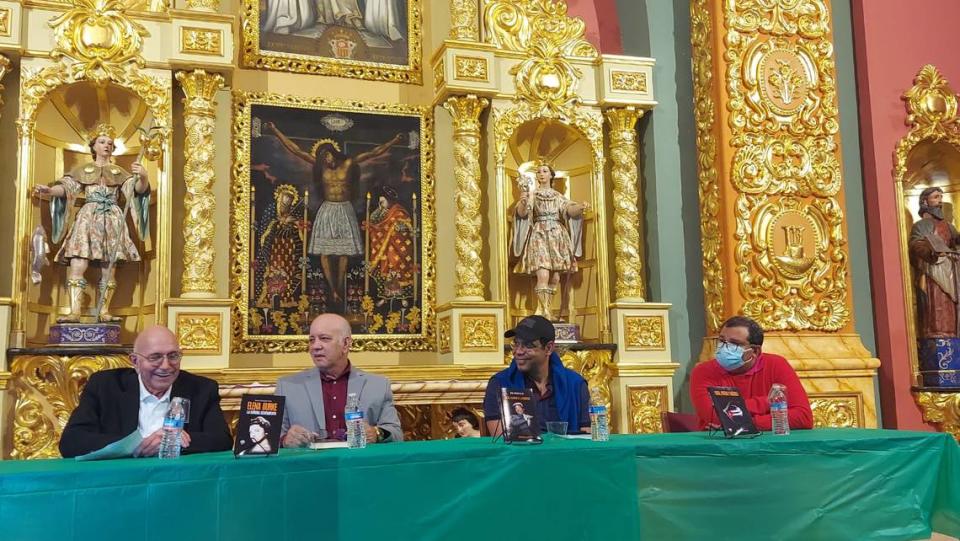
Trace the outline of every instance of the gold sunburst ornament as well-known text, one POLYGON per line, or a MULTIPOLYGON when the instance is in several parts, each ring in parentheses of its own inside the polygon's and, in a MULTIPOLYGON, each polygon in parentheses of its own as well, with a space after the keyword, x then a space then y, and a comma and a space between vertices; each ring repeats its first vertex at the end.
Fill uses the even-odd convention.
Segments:
POLYGON ((342 152, 341 147, 335 140, 328 138, 324 138, 319 140, 312 146, 310 151, 311 155, 315 156, 317 149, 321 146, 325 144, 330 144, 338 152, 342 152))
POLYGON ((87 142, 92 141, 102 136, 105 136, 115 141, 117 135, 115 126, 105 123, 99 123, 91 130, 87 134, 85 139, 87 142))
POLYGON ((59 59, 65 56, 74 60, 75 64, 70 66, 73 76, 79 79, 88 78, 99 85, 110 79, 118 79, 125 68, 132 63, 141 68, 145 65, 141 55, 144 38, 150 36, 145 27, 129 18, 125 13, 125 5, 119 0, 72 0, 73 8, 54 18, 48 23, 55 31, 55 47, 50 53, 52 58, 59 59))

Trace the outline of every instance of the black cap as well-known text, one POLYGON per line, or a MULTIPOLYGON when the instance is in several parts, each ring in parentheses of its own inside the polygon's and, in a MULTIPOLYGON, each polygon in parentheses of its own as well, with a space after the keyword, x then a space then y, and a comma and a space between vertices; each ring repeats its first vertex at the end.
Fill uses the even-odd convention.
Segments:
POLYGON ((541 316, 533 315, 525 318, 520 321, 515 328, 505 332, 504 337, 511 338, 515 336, 526 342, 531 342, 535 340, 539 340, 543 346, 555 340, 555 329, 552 323, 547 319, 541 316))

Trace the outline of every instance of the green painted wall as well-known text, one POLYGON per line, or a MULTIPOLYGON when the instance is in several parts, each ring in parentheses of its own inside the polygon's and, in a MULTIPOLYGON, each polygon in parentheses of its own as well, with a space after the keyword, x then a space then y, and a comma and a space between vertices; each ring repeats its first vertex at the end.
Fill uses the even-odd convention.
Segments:
MULTIPOLYGON (((650 300, 672 303, 670 321, 673 358, 681 364, 674 381, 676 410, 693 412, 688 393, 689 373, 699 354, 705 332, 700 239, 694 115, 693 109, 689 15, 689 5, 686 1, 640 0, 617 0, 625 55, 655 57, 654 91, 658 104, 651 115, 640 122, 641 156, 646 236, 645 248, 650 300)), ((850 260, 857 331, 869 349, 875 351, 863 202, 863 181, 861 169, 850 7, 848 1, 836 1, 834 7, 835 40, 841 113, 841 124, 848 220, 850 260)))

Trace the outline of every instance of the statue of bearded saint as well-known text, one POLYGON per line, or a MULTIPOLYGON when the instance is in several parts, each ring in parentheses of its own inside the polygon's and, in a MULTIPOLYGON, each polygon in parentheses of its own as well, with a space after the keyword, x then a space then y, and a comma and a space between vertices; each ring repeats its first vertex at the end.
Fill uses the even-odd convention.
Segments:
POLYGON ((960 254, 957 250, 960 239, 957 229, 943 218, 943 191, 940 187, 932 187, 924 190, 920 196, 919 220, 912 226, 909 242, 909 254, 911 264, 915 270, 915 285, 920 323, 918 333, 920 339, 960 337, 960 316, 960 303, 957 298, 960 291, 960 254))

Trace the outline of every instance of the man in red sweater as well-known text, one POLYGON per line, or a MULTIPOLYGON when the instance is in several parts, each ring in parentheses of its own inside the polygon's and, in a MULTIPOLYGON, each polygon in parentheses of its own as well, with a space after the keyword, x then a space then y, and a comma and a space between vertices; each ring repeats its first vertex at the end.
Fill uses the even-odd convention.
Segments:
POLYGON ((757 322, 745 316, 735 316, 725 322, 719 333, 715 358, 694 367, 690 383, 692 398, 699 420, 700 428, 704 429, 711 425, 720 425, 707 390, 710 387, 734 387, 738 388, 758 429, 766 431, 771 430, 771 418, 768 394, 773 384, 778 383, 786 386, 789 425, 791 429, 812 429, 813 419, 808 398, 796 373, 784 357, 760 351, 763 341, 763 331, 757 322))

